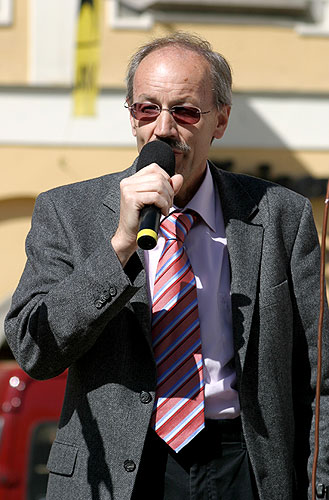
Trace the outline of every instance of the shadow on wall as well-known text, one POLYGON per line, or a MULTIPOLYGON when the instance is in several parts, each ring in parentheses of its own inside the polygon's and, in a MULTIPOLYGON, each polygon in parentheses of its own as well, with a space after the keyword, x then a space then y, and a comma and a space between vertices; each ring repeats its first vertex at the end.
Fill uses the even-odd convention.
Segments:
POLYGON ((0 222, 7 221, 9 222, 10 220, 20 218, 27 217, 31 218, 33 211, 35 202, 35 198, 27 197, 20 198, 13 198, 0 200, 0 222))
POLYGON ((214 141, 210 157, 219 167, 237 172, 243 172, 276 182, 310 198, 325 196, 327 179, 311 176, 310 167, 299 159, 296 153, 301 152, 324 152, 329 150, 327 113, 329 109, 328 99, 317 96, 271 95, 235 94, 228 128, 223 139, 214 141), (309 120, 304 120, 307 115, 309 120))

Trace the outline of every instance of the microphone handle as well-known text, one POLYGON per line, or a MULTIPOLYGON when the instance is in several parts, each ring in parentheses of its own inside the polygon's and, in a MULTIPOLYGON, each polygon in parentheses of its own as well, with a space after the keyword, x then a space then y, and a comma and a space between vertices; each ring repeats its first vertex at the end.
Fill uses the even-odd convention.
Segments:
POLYGON ((153 205, 147 205, 141 210, 139 231, 137 235, 137 242, 139 247, 144 250, 148 250, 152 249, 157 245, 159 224, 160 224, 160 209, 153 205))

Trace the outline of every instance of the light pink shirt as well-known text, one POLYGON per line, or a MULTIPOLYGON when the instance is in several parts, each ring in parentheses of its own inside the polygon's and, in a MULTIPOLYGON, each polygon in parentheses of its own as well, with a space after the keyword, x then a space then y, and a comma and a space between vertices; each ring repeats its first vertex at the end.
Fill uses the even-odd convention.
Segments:
MULTIPOLYGON (((185 239, 185 247, 196 278, 202 349, 204 364, 205 394, 205 416, 212 419, 227 418, 233 418, 239 415, 240 409, 238 393, 235 388, 236 380, 236 374, 233 361, 234 353, 233 347, 232 318, 230 288, 230 276, 227 247, 227 242, 221 205, 218 192, 215 188, 208 166, 206 175, 202 184, 196 194, 183 210, 192 209, 200 215, 202 219, 193 226, 185 239)), ((158 245, 152 250, 144 252, 146 269, 148 277, 149 294, 152 300, 155 275, 157 266, 164 244, 164 238, 159 230, 158 245)))

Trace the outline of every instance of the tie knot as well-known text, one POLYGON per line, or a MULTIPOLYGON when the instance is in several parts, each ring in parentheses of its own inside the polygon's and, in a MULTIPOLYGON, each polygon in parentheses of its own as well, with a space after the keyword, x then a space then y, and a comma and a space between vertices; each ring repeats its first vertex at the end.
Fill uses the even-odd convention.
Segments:
POLYGON ((166 240, 172 240, 172 239, 181 241, 183 243, 187 234, 196 220, 196 215, 191 213, 186 212, 182 213, 178 212, 173 212, 161 222, 161 228, 163 233, 166 240))

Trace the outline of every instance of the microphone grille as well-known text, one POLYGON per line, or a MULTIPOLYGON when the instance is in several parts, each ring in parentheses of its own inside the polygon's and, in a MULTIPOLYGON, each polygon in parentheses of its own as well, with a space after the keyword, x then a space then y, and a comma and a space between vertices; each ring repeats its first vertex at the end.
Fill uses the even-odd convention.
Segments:
POLYGON ((141 150, 137 162, 136 171, 140 170, 146 166, 154 162, 156 163, 168 173, 170 177, 174 175, 175 171, 175 156, 173 150, 167 143, 157 140, 145 144, 141 150))

